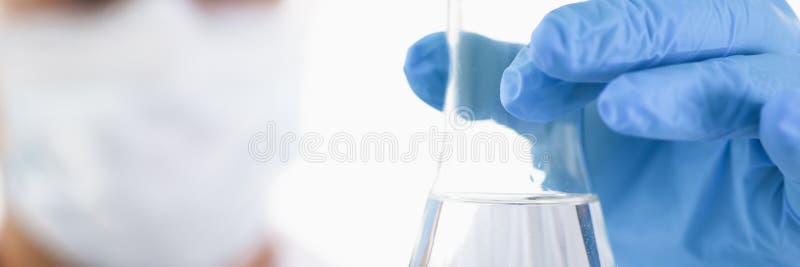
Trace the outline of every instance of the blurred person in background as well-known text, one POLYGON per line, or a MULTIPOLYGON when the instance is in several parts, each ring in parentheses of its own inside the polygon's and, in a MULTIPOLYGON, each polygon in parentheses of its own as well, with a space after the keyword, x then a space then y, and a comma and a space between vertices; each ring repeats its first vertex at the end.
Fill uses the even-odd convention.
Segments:
POLYGON ((2 0, 2 23, 0 27, 0 87, 2 91, 2 117, 6 212, 0 244, 0 266, 281 266, 265 224, 267 179, 275 175, 280 163, 258 163, 250 158, 247 141, 269 121, 279 121, 284 128, 293 122, 297 103, 302 36, 299 1, 251 0, 2 0))

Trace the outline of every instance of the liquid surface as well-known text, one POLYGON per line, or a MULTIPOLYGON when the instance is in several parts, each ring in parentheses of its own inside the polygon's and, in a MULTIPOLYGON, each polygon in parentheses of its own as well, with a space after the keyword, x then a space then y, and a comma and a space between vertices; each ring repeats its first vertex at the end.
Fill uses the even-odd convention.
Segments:
POLYGON ((494 266, 511 267, 545 266, 549 267, 568 266, 614 266, 613 258, 605 232, 600 204, 594 195, 548 194, 544 195, 495 194, 453 194, 430 196, 426 207, 422 232, 410 264, 411 267, 441 266, 476 267, 494 266))

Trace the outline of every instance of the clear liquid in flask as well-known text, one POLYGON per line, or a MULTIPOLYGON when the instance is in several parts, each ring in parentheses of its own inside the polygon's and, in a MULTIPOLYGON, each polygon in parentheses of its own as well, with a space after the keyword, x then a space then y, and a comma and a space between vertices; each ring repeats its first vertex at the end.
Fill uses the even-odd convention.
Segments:
POLYGON ((565 266, 588 267, 614 266, 613 258, 605 232, 600 204, 594 195, 557 194, 535 195, 509 194, 454 194, 450 195, 431 195, 426 206, 422 232, 410 264, 411 267, 435 267, 446 266, 469 267, 501 266, 506 267, 532 267, 541 266, 554 267, 565 266))

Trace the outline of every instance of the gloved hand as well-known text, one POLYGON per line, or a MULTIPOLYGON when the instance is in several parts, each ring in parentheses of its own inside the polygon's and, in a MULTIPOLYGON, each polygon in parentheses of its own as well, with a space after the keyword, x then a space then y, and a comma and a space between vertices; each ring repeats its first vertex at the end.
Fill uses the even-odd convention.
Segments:
MULTIPOLYGON (((509 50, 510 44, 496 42, 480 37, 470 37, 497 55, 489 65, 507 69, 485 69, 473 74, 491 76, 504 71, 499 96, 507 111, 522 120, 547 123, 569 112, 584 109, 583 146, 592 186, 602 202, 611 243, 619 266, 800 266, 800 54, 800 24, 789 6, 783 0, 595 0, 562 7, 548 14, 533 33, 530 45, 509 50)), ((405 71, 413 91, 428 104, 440 110, 448 77, 449 58, 444 34, 434 34, 421 40, 409 50, 405 71)))

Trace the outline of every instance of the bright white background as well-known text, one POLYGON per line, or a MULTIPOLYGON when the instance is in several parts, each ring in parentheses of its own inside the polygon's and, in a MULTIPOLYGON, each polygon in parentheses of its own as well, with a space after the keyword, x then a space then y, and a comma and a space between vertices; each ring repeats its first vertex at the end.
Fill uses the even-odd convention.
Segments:
MULTIPOLYGON (((391 132, 397 135, 403 149, 412 132, 426 131, 430 125, 439 125, 441 119, 438 113, 418 100, 407 86, 402 70, 406 48, 428 33, 445 30, 446 0, 409 0, 399 1, 345 0, 329 1, 319 0, 315 10, 309 14, 312 28, 307 65, 308 84, 304 94, 304 130, 318 132, 327 138, 337 132, 348 132, 357 137, 369 132, 391 132)), ((415 240, 427 192, 437 169, 434 161, 424 153, 413 163, 378 163, 374 161, 363 163, 315 163, 297 162, 275 183, 271 211, 277 228, 306 253, 333 266, 364 267, 387 266, 407 266, 415 240)), ((541 17, 553 6, 572 1, 534 1, 541 7, 529 10, 541 17)), ((797 9, 800 5, 800 0, 792 0, 792 5, 797 9)))

